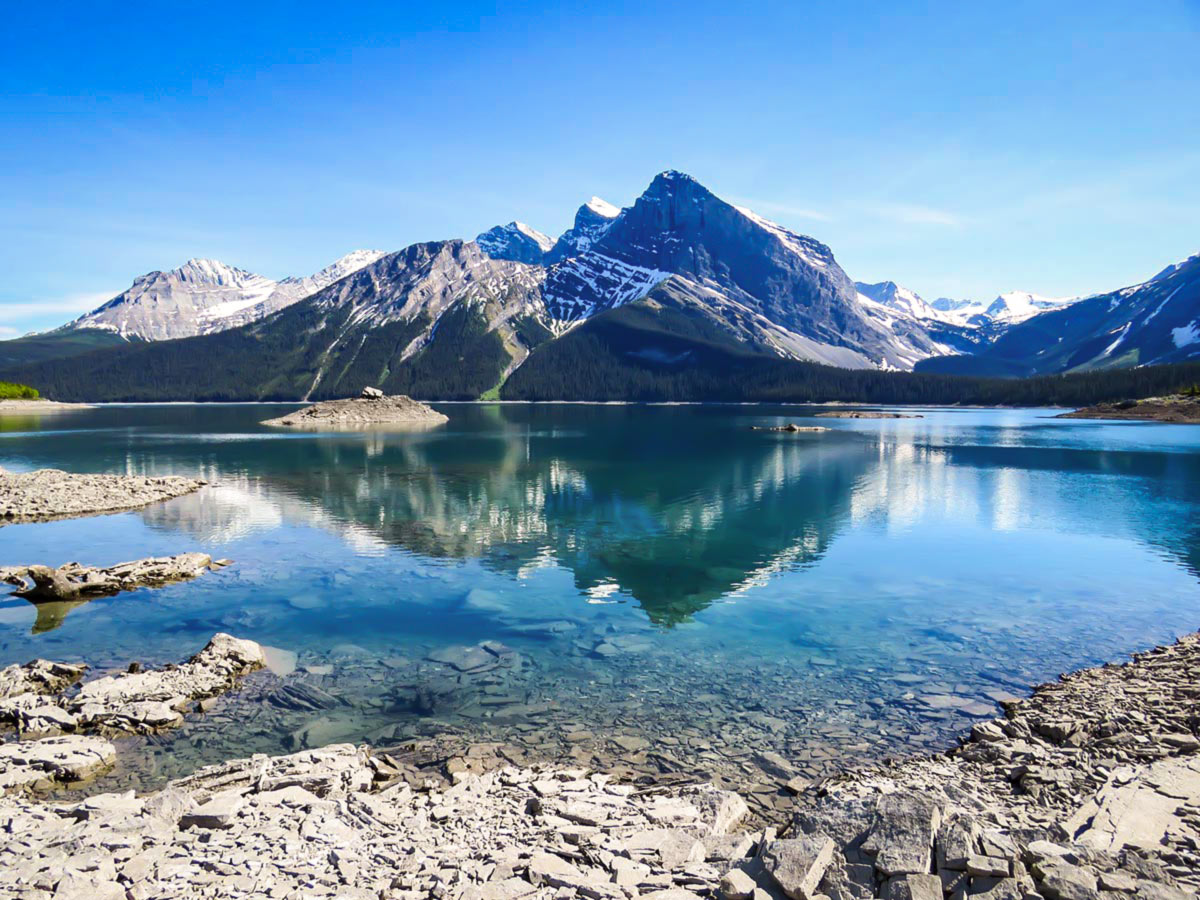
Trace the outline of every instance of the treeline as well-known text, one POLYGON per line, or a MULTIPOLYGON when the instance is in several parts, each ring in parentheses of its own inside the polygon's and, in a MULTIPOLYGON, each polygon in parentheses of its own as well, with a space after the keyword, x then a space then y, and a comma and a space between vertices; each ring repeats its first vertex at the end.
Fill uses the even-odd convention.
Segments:
POLYGON ((27 385, 4 381, 0 381, 0 400, 21 399, 39 399, 40 395, 38 390, 27 385))
POLYGON ((632 328, 623 322, 602 322, 600 317, 564 337, 539 347, 501 389, 501 398, 515 400, 585 400, 779 402, 853 402, 891 404, 944 405, 1079 406, 1174 393, 1200 379, 1200 363, 1093 371, 1015 379, 847 369, 749 354, 720 344, 675 339, 668 333, 632 328))

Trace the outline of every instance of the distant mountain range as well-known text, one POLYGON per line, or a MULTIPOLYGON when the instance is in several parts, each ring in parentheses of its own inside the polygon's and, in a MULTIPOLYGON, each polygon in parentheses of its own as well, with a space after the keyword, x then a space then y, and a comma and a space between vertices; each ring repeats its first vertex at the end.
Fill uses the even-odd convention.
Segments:
POLYGON ((557 385, 574 396, 609 378, 607 393, 691 369, 727 379, 754 360, 805 361, 845 368, 1015 375, 1182 361, 1200 356, 1200 257, 1172 266, 1143 284, 1094 298, 1051 299, 1021 292, 1004 293, 989 304, 943 298, 930 302, 894 282, 854 283, 839 266, 830 247, 719 198, 685 173, 659 174, 631 206, 620 210, 595 196, 578 209, 572 227, 555 240, 519 221, 488 229, 473 241, 451 240, 416 244, 394 253, 354 251, 314 275, 277 282, 215 261, 194 258, 176 270, 149 273, 102 307, 52 332, 0 343, 0 374, 81 399, 316 399, 355 393, 367 383, 428 398, 553 395, 557 385))

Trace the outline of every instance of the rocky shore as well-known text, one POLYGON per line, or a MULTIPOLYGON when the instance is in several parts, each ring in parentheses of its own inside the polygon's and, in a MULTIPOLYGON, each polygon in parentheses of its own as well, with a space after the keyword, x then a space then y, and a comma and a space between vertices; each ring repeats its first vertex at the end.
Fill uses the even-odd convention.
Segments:
MULTIPOLYGON (((605 773, 507 758, 503 745, 474 745, 451 755, 436 741, 372 750, 342 744, 280 757, 257 756, 203 769, 142 797, 128 790, 65 803, 33 798, 20 790, 0 800, 0 890, 12 897, 316 897, 588 900, 725 898, 729 900, 1119 900, 1171 900, 1195 896, 1200 884, 1200 634, 1121 664, 1085 670, 1038 688, 1028 699, 1007 701, 1003 718, 980 723, 949 753, 848 770, 810 784, 797 783, 795 812, 777 822, 751 822, 738 794, 706 785, 665 786, 634 777, 618 782, 605 773)), ((89 773, 111 763, 112 745, 102 737, 75 735, 0 746, 3 772, 28 766, 31 746, 45 745, 41 772, 89 773)), ((43 662, 0 672, 0 684, 43 699, 78 677, 73 667, 43 662)), ((256 657, 248 649, 237 658, 251 665, 256 657)))
POLYGON ((1060 414, 1057 418, 1106 419, 1161 422, 1175 424, 1200 424, 1200 396, 1173 395, 1168 396, 1099 404, 1060 414))
POLYGON ((261 423, 268 426, 317 429, 333 427, 360 428, 375 426, 427 427, 446 423, 448 418, 427 405, 403 395, 387 396, 377 389, 366 387, 358 398, 325 401, 261 423))
POLYGON ((14 523, 46 521, 130 510, 197 491, 207 483, 203 480, 174 476, 141 476, 98 474, 75 474, 53 469, 44 469, 23 473, 13 473, 0 469, 0 526, 14 523))

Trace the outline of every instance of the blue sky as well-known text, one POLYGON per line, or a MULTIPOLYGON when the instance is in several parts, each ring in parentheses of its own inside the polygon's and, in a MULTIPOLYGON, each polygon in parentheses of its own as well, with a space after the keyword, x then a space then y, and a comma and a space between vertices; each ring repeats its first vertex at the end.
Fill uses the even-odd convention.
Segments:
POLYGON ((355 247, 394 250, 418 240, 467 236, 515 217, 553 235, 568 227, 575 208, 593 193, 625 206, 665 167, 686 170, 722 196, 828 243, 853 279, 899 281, 926 296, 988 298, 1011 288, 1061 296, 1110 289, 1145 279, 1166 264, 1200 251, 1200 2, 935 3, 521 3, 213 3, 54 3, 10 7, 0 44, 0 337, 57 325, 125 288, 136 275, 206 255, 272 277, 309 273, 355 247))

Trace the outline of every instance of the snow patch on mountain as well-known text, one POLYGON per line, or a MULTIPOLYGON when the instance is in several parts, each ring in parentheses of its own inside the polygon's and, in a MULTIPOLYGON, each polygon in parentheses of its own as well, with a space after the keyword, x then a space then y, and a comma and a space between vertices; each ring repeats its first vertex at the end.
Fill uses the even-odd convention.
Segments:
POLYGON ((1172 329, 1171 333, 1173 342, 1176 348, 1182 348, 1200 342, 1200 319, 1191 322, 1184 326, 1172 329))
POLYGON ((599 216, 610 219, 614 218, 620 214, 620 209, 597 196, 592 196, 585 206, 590 210, 599 216))

